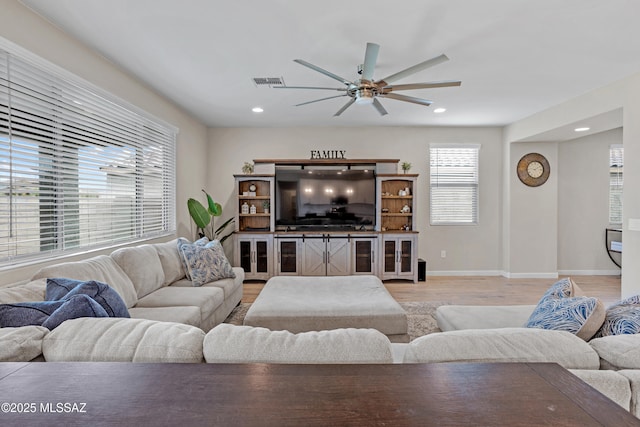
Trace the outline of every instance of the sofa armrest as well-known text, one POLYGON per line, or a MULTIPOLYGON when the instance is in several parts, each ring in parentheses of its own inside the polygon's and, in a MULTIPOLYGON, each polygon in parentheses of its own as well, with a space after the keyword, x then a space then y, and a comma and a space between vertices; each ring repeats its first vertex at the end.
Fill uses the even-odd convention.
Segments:
POLYGON ((484 363, 491 362, 514 363, 557 363, 567 369, 598 369, 600 365, 598 355, 585 341, 568 332, 529 328, 501 328, 499 329, 451 331, 426 335, 411 342, 404 358, 404 363, 427 363, 460 362, 484 363))
POLYGON ((22 327, 0 328, 0 362, 27 362, 36 358, 42 354, 42 341, 49 331, 47 328, 40 326, 24 326, 22 327))
POLYGON ((192 326, 168 322, 162 322, 140 319, 112 318, 79 318, 64 322, 46 336, 42 344, 42 350, 46 361, 93 361, 116 362, 138 362, 155 363, 160 362, 183 363, 199 363, 203 362, 202 347, 205 333, 201 330, 192 326))

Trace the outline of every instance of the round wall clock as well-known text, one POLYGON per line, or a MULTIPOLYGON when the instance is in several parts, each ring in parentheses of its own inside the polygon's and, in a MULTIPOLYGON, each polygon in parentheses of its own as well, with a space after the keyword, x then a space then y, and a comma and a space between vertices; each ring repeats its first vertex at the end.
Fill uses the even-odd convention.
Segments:
POLYGON ((249 187, 249 189, 251 192, 255 192, 256 190, 256 186, 253 184, 252 183, 249 187))
POLYGON ((520 180, 527 186, 536 187, 545 183, 549 177, 550 171, 549 161, 542 155, 538 153, 530 153, 523 156, 519 161, 517 165, 517 174, 520 180))

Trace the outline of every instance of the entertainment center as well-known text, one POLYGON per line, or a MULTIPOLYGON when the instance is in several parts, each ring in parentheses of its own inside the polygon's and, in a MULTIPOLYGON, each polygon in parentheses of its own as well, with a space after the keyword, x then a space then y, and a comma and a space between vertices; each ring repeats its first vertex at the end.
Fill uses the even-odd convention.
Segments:
POLYGON ((235 192, 237 200, 234 242, 234 264, 244 269, 246 280, 267 280, 273 276, 319 276, 376 275, 382 280, 403 279, 417 282, 417 246, 418 232, 415 227, 417 178, 416 174, 397 174, 399 159, 311 159, 264 159, 254 160, 255 170, 253 174, 235 175, 235 192))

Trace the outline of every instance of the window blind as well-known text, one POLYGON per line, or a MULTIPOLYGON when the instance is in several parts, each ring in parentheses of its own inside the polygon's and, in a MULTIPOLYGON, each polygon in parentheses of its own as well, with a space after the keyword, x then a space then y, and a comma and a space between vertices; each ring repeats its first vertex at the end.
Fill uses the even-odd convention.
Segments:
POLYGON ((430 225, 445 225, 478 224, 478 187, 479 181, 478 166, 480 145, 474 144, 455 145, 443 144, 430 144, 430 225))
POLYGON ((175 159, 176 129, 139 111, 112 96, 107 96, 80 79, 51 72, 51 66, 20 57, 12 52, 0 49, 0 265, 99 247, 167 234, 175 230, 175 159))
POLYGON ((609 222, 613 225, 622 225, 622 201, 623 179, 623 166, 624 154, 623 145, 615 144, 610 146, 609 155, 609 183, 609 222))

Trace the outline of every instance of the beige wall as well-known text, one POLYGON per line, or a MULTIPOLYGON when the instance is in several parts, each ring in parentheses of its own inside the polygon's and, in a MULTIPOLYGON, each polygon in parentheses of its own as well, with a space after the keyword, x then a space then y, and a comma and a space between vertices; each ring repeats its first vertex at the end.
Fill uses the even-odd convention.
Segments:
MULTIPOLYGON (((640 175, 640 123, 637 119, 640 115, 640 73, 626 78, 578 97, 507 126, 504 130, 504 143, 508 146, 507 151, 514 150, 516 141, 535 136, 550 130, 581 121, 619 108, 623 108, 623 134, 622 139, 625 151, 623 200, 623 231, 624 249, 622 259, 622 297, 640 293, 640 265, 636 260, 640 258, 640 230, 629 226, 630 220, 640 220, 640 175)), ((517 219, 514 214, 514 205, 521 201, 512 198, 513 193, 507 182, 505 193, 505 219, 503 228, 506 241, 505 245, 504 264, 507 271, 513 271, 513 267, 520 254, 513 247, 513 234, 518 232, 517 219)), ((531 222, 535 212, 523 212, 531 222)), ((503 165, 503 171, 510 167, 510 163, 503 165)), ((511 161, 516 156, 510 155, 511 161)))
POLYGON ((558 173, 557 144, 550 142, 545 143, 522 143, 512 144, 510 154, 508 179, 510 184, 510 205, 511 225, 509 237, 509 243, 511 258, 510 268, 508 272, 511 277, 557 277, 557 239, 558 221, 557 214, 558 208, 557 201, 558 173), (535 151, 546 157, 550 165, 551 173, 546 183, 537 187, 530 187, 521 183, 516 173, 516 166, 520 158, 524 155, 535 151))
POLYGON ((236 201, 233 196, 234 182, 232 174, 240 174, 243 162, 255 159, 308 159, 312 149, 327 150, 331 149, 346 150, 347 158, 395 158, 412 163, 411 173, 418 173, 417 227, 420 232, 418 256, 427 260, 427 268, 430 274, 501 274, 501 193, 502 131, 498 128, 432 128, 412 127, 334 128, 218 128, 209 130, 210 147, 209 167, 212 172, 208 184, 213 197, 223 205, 223 220, 233 215, 236 201), (429 143, 481 143, 480 160, 480 187, 479 226, 430 226, 428 222, 428 160, 429 143), (446 258, 440 258, 441 249, 447 252, 446 258))
MULTIPOLYGON (((105 59, 48 23, 14 0, 2 0, 0 15, 0 37, 5 39, 51 62, 171 124, 179 128, 177 154, 177 230, 179 235, 190 235, 190 224, 186 204, 187 198, 204 186, 208 172, 207 161, 207 128, 201 123, 105 59)), ((26 279, 42 265, 36 264, 19 268, 4 269, 0 275, 0 285, 26 279)))
POLYGON ((619 269, 609 258, 605 249, 605 228, 609 226, 609 149, 612 144, 622 144, 622 128, 612 130, 559 143, 558 148, 558 233, 558 269, 561 274, 619 274, 619 269))

